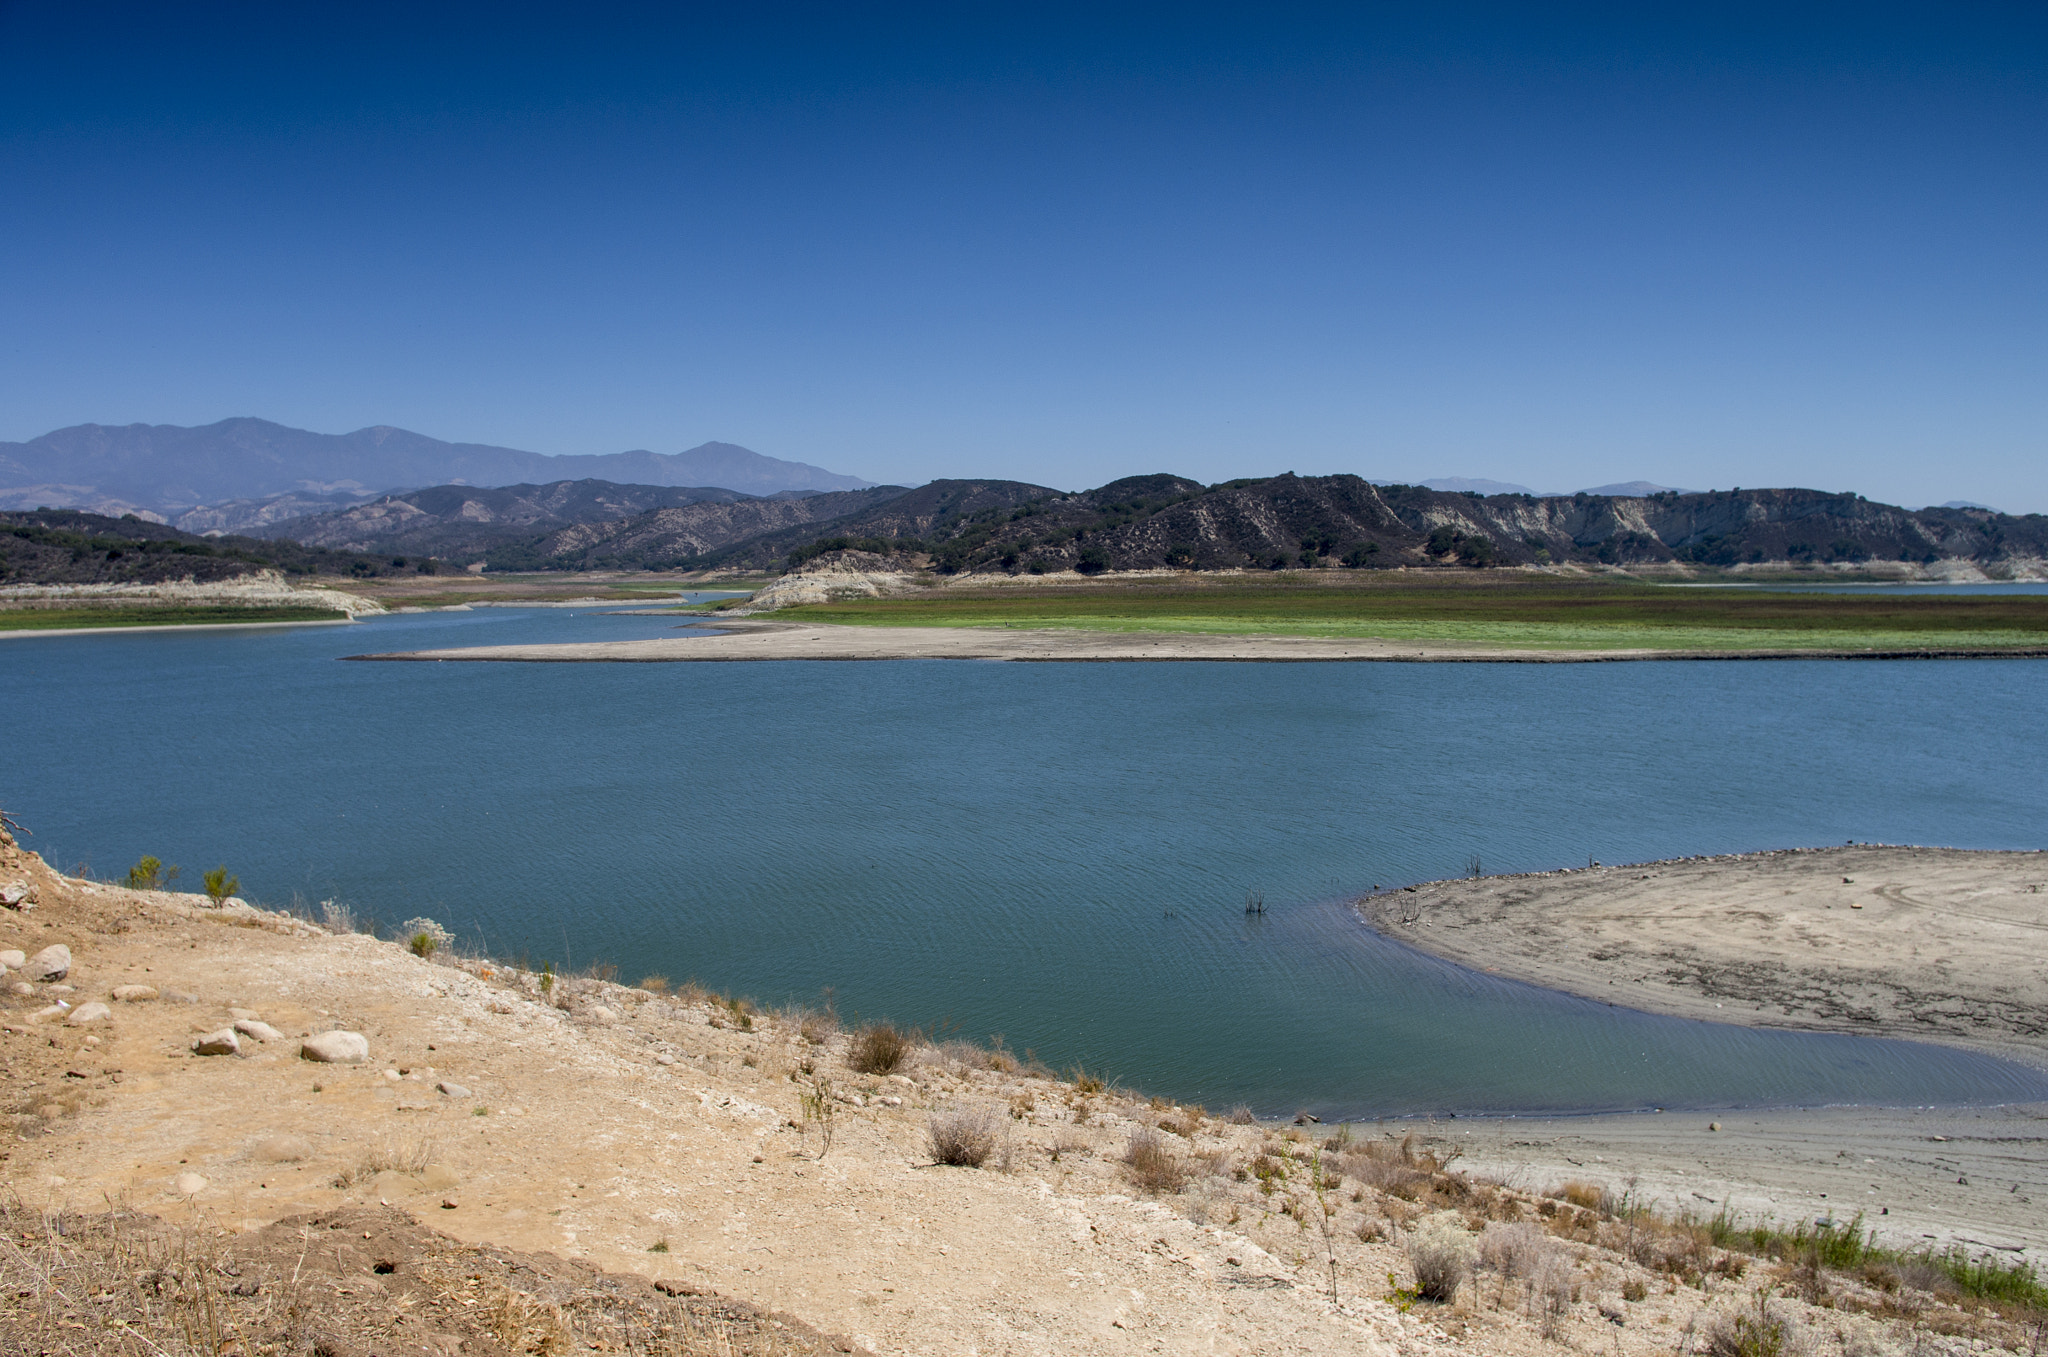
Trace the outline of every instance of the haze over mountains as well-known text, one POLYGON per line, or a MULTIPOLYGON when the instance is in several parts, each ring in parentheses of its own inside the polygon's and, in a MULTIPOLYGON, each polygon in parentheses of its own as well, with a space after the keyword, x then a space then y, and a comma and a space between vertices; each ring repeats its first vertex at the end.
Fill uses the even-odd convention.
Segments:
POLYGON ((115 513, 145 511, 195 531, 232 530, 356 502, 395 489, 456 483, 495 486, 591 478, 653 486, 716 487, 745 494, 860 489, 872 483, 810 465, 766 457, 736 445, 712 442, 672 455, 637 449, 613 454, 552 456, 490 445, 451 443, 385 425, 343 434, 320 434, 253 418, 234 418, 195 428, 167 425, 75 425, 21 443, 0 443, 0 508, 68 507, 115 513), (215 521, 186 523, 183 516, 205 505, 215 521), (279 496, 293 496, 293 503, 273 506, 263 502, 279 496), (225 502, 239 502, 239 512, 222 513, 225 502))

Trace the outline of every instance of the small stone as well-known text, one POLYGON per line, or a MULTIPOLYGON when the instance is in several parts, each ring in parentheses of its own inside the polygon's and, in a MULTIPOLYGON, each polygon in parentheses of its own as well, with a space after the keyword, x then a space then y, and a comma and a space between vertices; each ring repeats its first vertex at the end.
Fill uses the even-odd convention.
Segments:
POLYGON ((655 1056, 655 1064, 663 1066, 673 1066, 676 1062, 675 1058, 671 1055, 663 1053, 655 1056))
POLYGON ((60 1001, 31 1013, 28 1018, 32 1022, 40 1022, 63 1017, 69 1010, 69 1006, 60 1001))
POLYGON ((208 1187, 208 1180, 201 1175, 193 1172, 187 1172, 177 1175, 172 1181, 172 1189, 179 1194, 190 1198, 208 1187))
POLYGON ((155 1000, 160 996, 156 988, 146 985, 132 984, 115 987, 111 993, 113 999, 120 1002, 146 1002, 155 1000))
POLYGON ((34 986, 24 981, 14 981, 7 985, 8 992, 18 997, 23 997, 33 995, 35 991, 34 986))
POLYGON ((273 1027, 259 1020, 251 1019, 239 1019, 233 1025, 233 1031, 265 1043, 270 1043, 284 1040, 283 1034, 273 1027))
POLYGON ((594 1005, 587 1010, 585 1014, 586 1020, 597 1025, 610 1025, 618 1022, 618 1015, 614 1010, 602 1005, 594 1005))
POLYGON ((395 1082, 402 1081, 403 1077, 400 1072, 394 1069, 387 1069, 382 1072, 384 1078, 389 1081, 395 1082))
POLYGON ((1717 1132, 1721 1130, 1721 1123, 1717 1122, 1710 1122, 1707 1129, 1711 1132, 1717 1132))
POLYGON ((72 1011, 67 1019, 68 1024, 81 1026, 106 1019, 111 1015, 111 1009, 104 1003, 95 1001, 84 1004, 72 1011))
POLYGON ((22 968, 26 963, 26 956, 24 952, 18 949, 0 950, 0 968, 11 970, 22 968))
POLYGON ((15 969, 21 969, 29 979, 47 982, 65 979, 72 965, 72 957, 67 945, 56 943, 46 947, 15 969))
POLYGON ((199 1037, 192 1044, 192 1051, 200 1056, 239 1055, 240 1043, 236 1034, 232 1029, 222 1029, 199 1037))
POLYGON ((347 1031, 336 1030, 317 1034, 304 1040, 301 1049, 302 1058, 321 1063, 363 1063, 369 1059, 369 1042, 363 1034, 347 1031))
POLYGON ((457 1099, 466 1099, 472 1096, 471 1091, 465 1087, 448 1081, 441 1081, 436 1086, 438 1092, 446 1096, 457 1099))
POLYGON ((76 992, 76 987, 65 983, 51 983, 46 986, 46 993, 61 995, 68 995, 76 992))
POLYGON ((236 1007, 230 1007, 228 1011, 232 1020, 239 1021, 260 1021, 260 1013, 254 1010, 236 1007))
POLYGON ((459 1208, 459 1201, 453 1197, 444 1197, 440 1204, 442 1209, 447 1210, 454 1210, 459 1208))
POLYGON ((34 910, 36 902, 33 888, 24 882, 16 882, 0 886, 0 906, 19 911, 34 910))

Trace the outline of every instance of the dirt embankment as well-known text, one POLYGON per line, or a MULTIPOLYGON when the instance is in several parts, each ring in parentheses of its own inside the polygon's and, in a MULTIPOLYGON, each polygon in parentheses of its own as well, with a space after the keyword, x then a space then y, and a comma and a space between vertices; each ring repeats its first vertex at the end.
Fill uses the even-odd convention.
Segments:
POLYGON ((1365 898, 1359 910, 1379 930, 1438 956, 1544 986, 1651 1011, 1744 1024, 1903 1037, 1965 1045, 2048 1067, 2048 853, 1851 845, 1435 882, 1365 898))
MULTIPOLYGON (((0 1264, 0 1331, 57 1353, 199 1350, 122 1343, 152 1313, 227 1316, 223 1353, 890 1352, 891 1353, 1447 1353, 1467 1349, 1518 1357, 1554 1352, 1554 1340, 1649 1357, 1749 1312, 1777 1274, 1711 1247, 1699 1234, 1631 1226, 1601 1210, 1636 1169, 1617 1155, 1601 1164, 1576 1141, 1550 1154, 1503 1144, 1509 1185, 1445 1171, 1453 1149, 1475 1153, 1468 1128, 1360 1128, 1356 1138, 1253 1124, 1020 1067, 1002 1052, 913 1046, 892 1070, 823 1014, 770 1014, 650 979, 554 978, 197 898, 66 879, 0 842, 0 886, 20 883, 34 908, 0 910, 1 1172, 19 1207, 0 1264), (1496 1259, 1444 1305, 1413 1301, 1409 1243, 1434 1229, 1496 1259), (301 1052, 365 1039, 362 1063, 313 1063, 301 1052), (80 1260, 109 1231, 128 1230, 130 1254, 80 1260), (1544 1300, 1513 1269, 1522 1249, 1550 1278, 1544 1300), (126 1258, 141 1290, 104 1284, 106 1257, 126 1258), (940 1142, 979 1150, 980 1167, 937 1163, 940 1142), (1544 1193, 1575 1176, 1578 1204, 1544 1193)), ((1833 1278, 1829 1309, 1772 1301, 1812 1337, 1816 1357, 1904 1350, 1966 1352, 1972 1338, 2018 1349, 2019 1328, 1931 1293, 1909 1308, 1882 1281, 1833 1278)), ((1976 1218, 1946 1219, 1956 1195, 1893 1217, 1900 1231, 1984 1233, 1976 1218)), ((1790 1218, 1808 1208, 1766 1190, 1744 1205, 1790 1218)))

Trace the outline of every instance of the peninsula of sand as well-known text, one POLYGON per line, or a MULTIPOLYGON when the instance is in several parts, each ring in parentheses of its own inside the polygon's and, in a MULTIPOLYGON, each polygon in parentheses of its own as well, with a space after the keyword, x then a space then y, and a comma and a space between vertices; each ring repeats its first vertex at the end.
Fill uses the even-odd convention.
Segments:
POLYGON ((1869 845, 1846 845, 1432 882, 1369 896, 1357 904, 1372 926, 1423 951, 1485 971, 1641 1010, 1733 1023, 1902 1037, 1971 1047, 2048 1068, 2048 854, 1869 845))
MULTIPOLYGON (((1173 661, 1570 663, 1694 659, 1928 659, 1981 657, 1987 652, 1966 650, 1708 650, 1635 648, 1555 650, 1503 647, 1446 641, 1282 635, 1096 631, 1063 627, 871 626, 723 618, 707 627, 685 627, 677 637, 619 641, 482 646, 354 655, 350 660, 446 662, 717 662, 786 660, 839 661, 934 659, 1037 662, 1169 662, 1173 661)), ((1995 652, 2007 658, 2041 658, 2048 651, 2015 649, 1995 652)))

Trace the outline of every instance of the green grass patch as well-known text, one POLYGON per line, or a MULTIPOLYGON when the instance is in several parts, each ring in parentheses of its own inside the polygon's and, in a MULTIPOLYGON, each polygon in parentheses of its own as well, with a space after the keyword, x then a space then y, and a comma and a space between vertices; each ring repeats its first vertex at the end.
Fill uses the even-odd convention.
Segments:
POLYGON ((124 607, 0 610, 0 631, 52 631, 110 627, 138 627, 328 621, 346 620, 347 614, 336 610, 310 607, 256 607, 223 605, 209 606, 124 607))
POLYGON ((2048 646, 2048 597, 1962 595, 1910 598, 1672 590, 1649 585, 1539 582, 1472 583, 1361 577, 1347 573, 1342 583, 1244 582, 993 591, 830 603, 786 609, 777 615, 799 620, 864 625, 979 627, 1371 638, 1521 649, 1794 650, 1989 650, 2048 646))
POLYGON ((1964 1296, 2038 1310, 2048 1309, 2048 1290, 2032 1267, 2023 1261, 2001 1259, 1989 1253, 1973 1255, 1958 1245, 1949 1249, 1896 1249, 1879 1246, 1861 1214, 1845 1226, 1800 1225, 1789 1230, 1773 1223, 1741 1224, 1725 1206, 1705 1226, 1715 1246, 1789 1264, 1808 1259, 1822 1267, 1845 1273, 1863 1270, 1877 1277, 1889 1270, 1897 1280, 1945 1286, 1964 1296))

